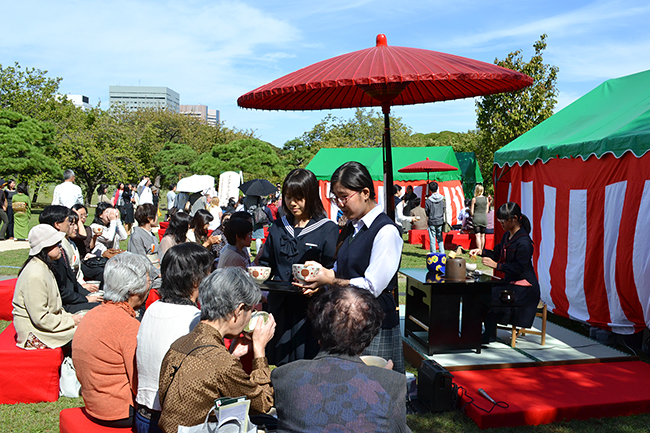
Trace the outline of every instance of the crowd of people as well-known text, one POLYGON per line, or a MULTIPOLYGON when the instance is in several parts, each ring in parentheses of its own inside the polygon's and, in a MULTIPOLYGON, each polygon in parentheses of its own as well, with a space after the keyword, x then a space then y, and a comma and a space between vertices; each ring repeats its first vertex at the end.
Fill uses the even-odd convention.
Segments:
MULTIPOLYGON (((41 211, 38 224, 29 232, 30 254, 19 274, 14 297, 14 318, 18 346, 27 349, 62 347, 74 361, 88 416, 106 426, 135 426, 138 432, 176 432, 179 426, 201 425, 217 398, 247 396, 252 414, 263 414, 276 406, 278 431, 323 431, 335 425, 350 431, 407 431, 405 362, 394 295, 403 244, 400 226, 386 215, 377 203, 373 181, 365 165, 349 161, 332 173, 329 199, 339 208, 345 224, 335 223, 325 212, 314 173, 304 169, 293 169, 271 197, 250 196, 224 205, 201 193, 182 197, 170 186, 166 232, 160 241, 154 229, 159 225, 158 188, 146 177, 135 187, 119 183, 111 200, 104 184, 97 190, 99 199, 92 224, 86 226, 87 212, 70 170, 55 191, 55 202, 41 211), (294 291, 261 291, 246 269, 254 265, 270 267, 270 280, 293 285, 294 291), (346 404, 341 395, 362 393, 364 389, 373 389, 373 396, 359 400, 344 421, 337 414, 346 404), (299 282, 291 275, 294 263, 318 267, 320 272, 299 282), (386 369, 364 365, 359 355, 379 356, 388 361, 386 369), (242 332, 257 309, 268 312, 268 320, 258 320, 251 334, 242 332), (268 215, 267 224, 259 223, 256 208, 268 215), (144 308, 153 290, 159 299, 144 308), (260 240, 253 258, 250 249, 253 240, 260 240), (120 243, 127 240, 128 248, 122 251, 120 243), (309 398, 318 387, 319 398, 309 398), (313 418, 312 413, 330 414, 313 418)), ((489 339, 495 323, 511 319, 528 322, 530 299, 539 299, 539 286, 530 271, 525 218, 517 207, 496 213, 507 234, 492 252, 482 246, 471 253, 483 256, 484 265, 507 272, 508 281, 517 281, 521 309, 494 308, 485 320, 489 339), (516 245, 520 251, 514 257, 510 245, 516 245)), ((428 228, 433 245, 441 249, 440 229, 445 220, 444 197, 437 192, 438 185, 432 181, 423 207, 410 186, 397 204, 399 222, 428 228)), ((480 192, 469 210, 476 217, 490 206, 480 192)))

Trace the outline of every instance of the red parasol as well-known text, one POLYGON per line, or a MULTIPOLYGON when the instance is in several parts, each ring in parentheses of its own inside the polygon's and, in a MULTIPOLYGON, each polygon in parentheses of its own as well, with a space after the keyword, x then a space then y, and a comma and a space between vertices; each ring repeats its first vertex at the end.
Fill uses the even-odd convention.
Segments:
POLYGON ((386 36, 381 34, 377 36, 375 47, 346 54, 322 61, 289 74, 237 98, 240 107, 273 110, 320 110, 324 109, 381 106, 384 114, 385 126, 384 142, 385 152, 385 162, 384 169, 387 213, 392 217, 394 212, 392 189, 393 180, 389 117, 390 105, 405 105, 465 98, 517 90, 532 85, 532 77, 496 65, 434 51, 404 47, 388 46, 386 36))
POLYGON ((439 161, 431 160, 427 156, 426 160, 420 161, 406 166, 398 170, 399 172, 406 173, 414 173, 427 172, 427 184, 429 181, 429 173, 431 172, 454 171, 459 169, 449 164, 447 164, 439 161))

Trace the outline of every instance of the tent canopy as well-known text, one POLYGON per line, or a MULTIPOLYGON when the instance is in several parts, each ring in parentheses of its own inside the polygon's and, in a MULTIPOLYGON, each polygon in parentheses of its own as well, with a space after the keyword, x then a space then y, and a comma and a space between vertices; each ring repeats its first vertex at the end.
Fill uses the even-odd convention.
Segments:
POLYGON ((473 198, 474 194, 474 188, 477 183, 483 183, 484 179, 482 175, 474 152, 455 152, 462 175, 464 194, 466 198, 473 198))
MULTIPOLYGON (((341 165, 349 161, 358 161, 367 167, 374 181, 383 181, 383 169, 382 148, 326 148, 320 150, 306 167, 316 175, 317 179, 329 181, 335 170, 341 165)), ((393 147, 393 170, 394 180, 398 182, 422 180, 426 178, 426 173, 403 173, 397 172, 400 168, 427 158, 446 163, 459 168, 459 164, 451 146, 443 146, 439 147, 393 147)), ((442 182, 461 179, 461 171, 453 171, 449 172, 431 172, 429 179, 442 182)))
POLYGON ((501 149, 495 153, 495 164, 501 167, 516 164, 522 165, 526 162, 533 163, 538 160, 545 162, 552 158, 575 158, 580 157, 585 160, 594 154, 598 159, 608 152, 619 158, 628 150, 638 157, 643 156, 650 148, 650 93, 644 90, 650 88, 650 70, 643 72, 607 81, 501 149))

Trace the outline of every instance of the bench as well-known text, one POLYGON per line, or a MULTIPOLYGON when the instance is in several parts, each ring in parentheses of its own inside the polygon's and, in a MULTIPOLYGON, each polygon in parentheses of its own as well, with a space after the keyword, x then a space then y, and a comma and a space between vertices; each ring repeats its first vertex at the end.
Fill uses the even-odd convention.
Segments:
POLYGON ((13 320, 12 312, 13 308, 12 301, 17 278, 0 281, 0 320, 4 320, 11 321, 13 320))
POLYGON ((62 410, 59 415, 59 429, 60 433, 106 433, 129 432, 135 431, 130 427, 120 428, 103 426, 92 421, 87 415, 84 407, 79 407, 77 408, 71 408, 62 410))
MULTIPOLYGON (((471 249, 476 247, 475 236, 474 234, 462 234, 457 230, 453 230, 447 233, 443 233, 444 244, 446 250, 455 250, 460 246, 465 249, 471 249)), ((411 244, 422 244, 423 248, 429 250, 430 248, 430 242, 427 230, 410 230, 408 233, 408 242, 411 244)), ((494 234, 486 234, 486 249, 494 249, 494 234)))
POLYGON ((49 349, 27 350, 17 347, 15 338, 16 333, 12 322, 0 335, 0 394, 0 404, 51 402, 56 401, 59 397, 59 381, 60 367, 63 360, 63 353, 61 349, 49 349))

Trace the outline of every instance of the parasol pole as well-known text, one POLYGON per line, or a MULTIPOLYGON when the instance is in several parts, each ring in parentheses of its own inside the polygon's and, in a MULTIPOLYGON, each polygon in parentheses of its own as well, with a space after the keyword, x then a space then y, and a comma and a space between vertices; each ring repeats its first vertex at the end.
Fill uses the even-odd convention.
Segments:
POLYGON ((385 210, 387 215, 394 221, 395 217, 395 209, 393 189, 393 172, 392 155, 390 131, 390 104, 386 103, 382 103, 382 109, 384 116, 384 127, 385 155, 384 168, 385 182, 384 187, 386 208, 385 210))

